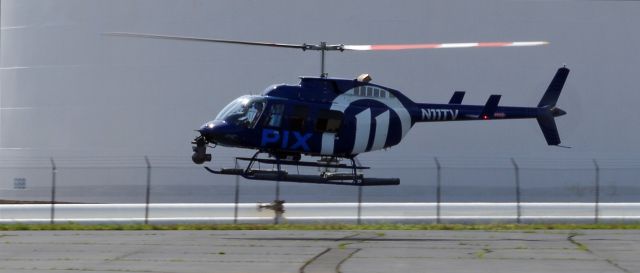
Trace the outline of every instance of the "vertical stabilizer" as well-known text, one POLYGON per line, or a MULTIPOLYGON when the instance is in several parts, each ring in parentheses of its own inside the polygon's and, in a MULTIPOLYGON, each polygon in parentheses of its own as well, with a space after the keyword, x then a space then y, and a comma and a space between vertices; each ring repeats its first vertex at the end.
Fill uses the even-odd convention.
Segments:
POLYGON ((561 142, 554 118, 565 114, 567 113, 556 106, 556 104, 568 75, 570 70, 566 66, 558 69, 555 75, 538 105, 537 114, 537 120, 548 145, 559 145, 561 142))
POLYGON ((570 70, 566 66, 558 69, 553 79, 547 89, 545 93, 537 106, 538 107, 551 106, 551 107, 555 106, 565 82, 570 70))
POLYGON ((551 107, 546 107, 541 109, 540 107, 537 119, 539 125, 541 129, 546 141, 548 145, 559 145, 561 142, 555 121, 551 111, 548 109, 551 107))

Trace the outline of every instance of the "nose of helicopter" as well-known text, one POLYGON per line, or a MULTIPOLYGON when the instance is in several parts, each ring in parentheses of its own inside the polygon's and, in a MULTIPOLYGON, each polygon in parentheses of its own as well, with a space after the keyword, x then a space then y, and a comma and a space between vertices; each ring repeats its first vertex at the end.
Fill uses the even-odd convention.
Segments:
POLYGON ((210 121, 204 124, 197 130, 202 136, 206 138, 208 142, 215 143, 228 143, 230 139, 229 139, 233 134, 233 127, 223 121, 215 120, 214 121, 210 121))
POLYGON ((222 132, 224 126, 224 122, 220 121, 210 121, 200 126, 200 127, 197 131, 209 141, 212 142, 216 142, 216 141, 220 136, 222 132))

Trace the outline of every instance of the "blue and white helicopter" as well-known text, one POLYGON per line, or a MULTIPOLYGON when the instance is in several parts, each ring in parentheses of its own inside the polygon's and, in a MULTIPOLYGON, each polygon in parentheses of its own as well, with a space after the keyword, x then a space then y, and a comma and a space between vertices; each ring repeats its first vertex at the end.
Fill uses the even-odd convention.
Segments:
POLYGON ((272 85, 259 95, 244 95, 231 102, 211 121, 207 122, 198 129, 199 135, 194 140, 192 160, 198 165, 213 160, 206 148, 218 145, 256 150, 251 158, 235 158, 249 162, 245 168, 224 168, 217 170, 205 167, 212 174, 239 175, 247 179, 364 186, 396 185, 400 182, 398 178, 377 178, 365 177, 361 171, 369 168, 358 165, 356 158, 361 153, 383 149, 398 145, 416 123, 473 120, 520 119, 536 119, 548 144, 559 145, 560 140, 554 118, 567 113, 555 106, 570 70, 565 67, 559 68, 543 96, 536 107, 498 106, 501 95, 491 95, 484 105, 462 105, 465 91, 456 91, 447 104, 416 103, 395 89, 372 83, 369 75, 365 74, 353 79, 329 78, 325 72, 325 52, 355 50, 366 51, 447 48, 539 46, 548 43, 542 41, 524 42, 459 43, 437 44, 331 45, 324 42, 317 44, 285 44, 132 33, 108 33, 111 35, 276 47, 321 51, 321 75, 317 77, 302 77, 298 84, 272 85), (319 174, 288 173, 281 165, 290 165, 319 168, 319 174), (301 161, 302 155, 321 158, 317 161, 301 161), (276 167, 267 169, 257 168, 255 162, 276 167))

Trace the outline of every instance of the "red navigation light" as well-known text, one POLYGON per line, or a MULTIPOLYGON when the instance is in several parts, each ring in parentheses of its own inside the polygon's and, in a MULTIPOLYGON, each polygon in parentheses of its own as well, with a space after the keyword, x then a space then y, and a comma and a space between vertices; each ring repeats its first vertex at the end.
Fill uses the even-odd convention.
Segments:
POLYGON ((484 115, 481 117, 485 120, 487 120, 489 118, 488 115, 484 115))

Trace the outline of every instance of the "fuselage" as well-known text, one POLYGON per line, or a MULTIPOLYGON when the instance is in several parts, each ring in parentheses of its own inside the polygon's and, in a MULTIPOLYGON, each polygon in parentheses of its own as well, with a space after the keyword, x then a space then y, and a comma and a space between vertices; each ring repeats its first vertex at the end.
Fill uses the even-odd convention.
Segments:
POLYGON ((272 151, 320 155, 351 156, 364 152, 376 150, 397 145, 407 133, 414 123, 410 110, 414 103, 399 92, 382 86, 352 80, 303 77, 299 85, 275 85, 268 88, 259 96, 242 96, 231 103, 213 120, 200 127, 200 132, 209 141, 220 145, 272 151))
POLYGON ((486 105, 463 105, 452 100, 449 104, 441 104, 415 103, 398 91, 390 88, 356 80, 325 78, 302 77, 299 85, 272 85, 260 95, 254 96, 246 95, 235 100, 225 107, 215 119, 204 124, 199 130, 202 136, 210 143, 226 146, 255 149, 275 154, 298 154, 349 157, 365 152, 387 148, 399 144, 415 123, 467 120, 536 118, 550 110, 553 116, 564 115, 563 111, 558 108, 526 107, 498 107, 499 95, 492 96, 486 105))

